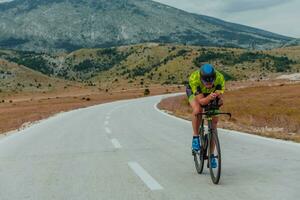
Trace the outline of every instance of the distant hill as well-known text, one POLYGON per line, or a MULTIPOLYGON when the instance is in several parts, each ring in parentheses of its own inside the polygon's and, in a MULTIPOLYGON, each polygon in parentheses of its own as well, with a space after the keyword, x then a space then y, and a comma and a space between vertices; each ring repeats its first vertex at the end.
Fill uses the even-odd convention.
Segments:
POLYGON ((13 0, 15 1, 0 4, 0 47, 13 49, 50 52, 51 51, 71 51, 83 48, 90 48, 107 47, 146 42, 173 43, 192 45, 242 47, 246 48, 251 47, 259 49, 278 47, 292 40, 292 38, 250 27, 227 22, 211 17, 189 13, 172 7, 148 0, 31 0, 13 0))
MULTIPOLYGON (((0 97, 1 93, 12 92, 18 93, 19 92, 34 92, 41 91, 39 92, 48 91, 52 91, 58 88, 62 88, 70 83, 69 82, 61 79, 50 77, 37 71, 9 61, 0 58, 0 97)), ((4 52, 0 50, 0 55, 4 52)))
POLYGON ((282 46, 285 47, 296 46, 300 46, 300 39, 295 39, 291 40, 282 46))
MULTIPOLYGON (((170 45, 151 43, 125 46, 114 48, 81 49, 70 53, 51 54, 20 51, 4 50, 0 50, 0 59, 8 61, 12 64, 14 63, 39 72, 39 77, 42 73, 49 78, 59 78, 63 80, 75 81, 83 83, 90 86, 96 86, 103 89, 113 87, 142 86, 152 84, 182 84, 186 82, 191 72, 195 70, 203 63, 209 62, 215 65, 224 75, 227 80, 243 80, 250 79, 259 80, 269 78, 278 73, 295 72, 299 72, 300 68, 300 64, 299 49, 283 48, 265 51, 250 51, 241 49, 177 45, 170 45)), ((24 83, 35 79, 24 76, 24 83)))

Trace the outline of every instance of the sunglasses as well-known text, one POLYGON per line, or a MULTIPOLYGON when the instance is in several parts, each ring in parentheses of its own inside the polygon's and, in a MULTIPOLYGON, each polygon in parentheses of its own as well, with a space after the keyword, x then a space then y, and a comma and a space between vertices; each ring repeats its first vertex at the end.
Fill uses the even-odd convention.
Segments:
POLYGON ((207 85, 208 84, 214 84, 215 79, 213 78, 205 78, 207 79, 202 79, 200 80, 204 83, 203 84, 207 85))

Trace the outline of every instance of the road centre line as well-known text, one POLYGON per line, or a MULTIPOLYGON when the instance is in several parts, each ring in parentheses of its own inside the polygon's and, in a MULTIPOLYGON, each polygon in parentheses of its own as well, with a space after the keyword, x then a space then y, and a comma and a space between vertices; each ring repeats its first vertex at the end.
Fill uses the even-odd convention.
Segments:
POLYGON ((129 167, 133 170, 136 175, 143 181, 150 190, 162 190, 163 188, 151 175, 136 162, 128 162, 129 167))
POLYGON ((122 148, 122 147, 118 140, 114 138, 112 139, 111 140, 111 141, 115 148, 119 149, 122 148))
POLYGON ((107 127, 105 127, 105 131, 109 134, 111 134, 111 130, 107 127))

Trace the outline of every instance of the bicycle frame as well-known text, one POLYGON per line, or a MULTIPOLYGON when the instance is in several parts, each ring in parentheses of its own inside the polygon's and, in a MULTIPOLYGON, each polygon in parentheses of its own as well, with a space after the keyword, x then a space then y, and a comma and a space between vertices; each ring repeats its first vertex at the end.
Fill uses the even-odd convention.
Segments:
POLYGON ((199 127, 198 133, 199 133, 202 145, 201 148, 202 149, 198 152, 193 152, 195 165, 196 169, 200 175, 203 171, 204 160, 208 160, 207 163, 207 167, 209 168, 210 172, 211 178, 214 184, 218 184, 220 178, 221 172, 221 152, 220 145, 217 132, 213 131, 212 122, 214 116, 221 115, 227 115, 231 117, 231 113, 220 112, 218 109, 209 109, 204 112, 196 115, 197 117, 205 115, 203 119, 202 117, 201 123, 199 127), (211 155, 215 155, 218 160, 217 171, 214 171, 214 170, 209 163, 211 162, 211 155), (205 131, 204 124, 205 121, 207 121, 208 131, 205 131), (216 147, 217 155, 211 152, 215 149, 216 147))
POLYGON ((212 130, 212 119, 214 116, 221 115, 228 115, 231 119, 231 113, 225 112, 220 112, 219 110, 215 109, 213 110, 209 110, 205 112, 197 114, 197 117, 202 116, 204 115, 204 119, 202 119, 201 124, 199 128, 199 130, 198 132, 201 133, 200 130, 201 132, 200 128, 201 130, 202 128, 204 133, 204 121, 206 120, 208 123, 208 133, 211 133, 212 132, 211 128, 212 130))

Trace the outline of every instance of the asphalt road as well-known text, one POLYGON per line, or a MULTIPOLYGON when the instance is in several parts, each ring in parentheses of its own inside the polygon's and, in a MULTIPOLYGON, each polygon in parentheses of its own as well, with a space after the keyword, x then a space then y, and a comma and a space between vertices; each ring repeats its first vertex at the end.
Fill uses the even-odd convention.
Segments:
POLYGON ((237 133, 231 131, 219 130, 222 153, 222 175, 219 185, 214 185, 211 181, 207 168, 202 175, 198 175, 195 170, 190 148, 192 128, 190 122, 174 118, 162 113, 155 109, 155 105, 163 97, 157 96, 146 98, 116 102, 91 107, 60 114, 0 140, 0 200, 21 200, 25 199, 36 200, 71 200, 158 199, 166 200, 171 199, 207 199, 212 200, 216 199, 245 200, 252 199, 295 200, 300 198, 300 145, 288 142, 269 139, 237 133))

